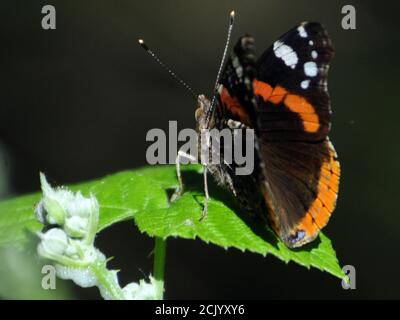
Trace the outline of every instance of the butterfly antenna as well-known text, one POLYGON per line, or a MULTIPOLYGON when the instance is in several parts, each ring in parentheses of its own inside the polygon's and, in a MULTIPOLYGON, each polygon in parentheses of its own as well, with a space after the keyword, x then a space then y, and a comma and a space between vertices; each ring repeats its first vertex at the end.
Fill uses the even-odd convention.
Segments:
POLYGON ((159 58, 148 46, 144 41, 143 39, 139 39, 138 41, 140 45, 156 62, 174 78, 177 82, 185 87, 195 98, 197 101, 198 96, 190 86, 183 80, 173 71, 159 59, 159 58))
POLYGON ((207 125, 209 121, 212 113, 214 109, 216 100, 216 94, 218 87, 220 79, 225 62, 229 46, 235 18, 235 13, 233 10, 230 12, 229 23, 229 24, 226 41, 223 54, 219 68, 216 79, 213 92, 213 96, 211 102, 210 108, 208 111, 206 118, 207 125))

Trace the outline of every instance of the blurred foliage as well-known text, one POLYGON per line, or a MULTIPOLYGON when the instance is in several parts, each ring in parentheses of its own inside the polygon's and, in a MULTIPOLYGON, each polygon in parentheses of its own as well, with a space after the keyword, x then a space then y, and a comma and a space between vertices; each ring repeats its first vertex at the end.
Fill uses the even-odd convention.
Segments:
POLYGON ((10 161, 9 156, 6 152, 6 150, 0 140, 0 199, 4 197, 9 194, 10 190, 10 176, 9 163, 10 161))
POLYGON ((14 247, 0 247, 0 298, 5 299, 27 299, 32 300, 67 299, 71 298, 69 287, 64 281, 57 279, 55 283, 56 289, 42 289, 42 279, 46 274, 42 273, 42 268, 45 264, 44 260, 39 259, 35 251, 27 249, 21 250, 14 247))

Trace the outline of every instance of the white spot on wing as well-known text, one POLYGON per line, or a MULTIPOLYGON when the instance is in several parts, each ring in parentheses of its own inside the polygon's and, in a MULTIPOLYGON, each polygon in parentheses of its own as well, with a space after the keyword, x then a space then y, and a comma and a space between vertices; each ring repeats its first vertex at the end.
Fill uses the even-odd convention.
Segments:
POLYGON ((286 65, 292 68, 293 70, 296 66, 298 61, 298 57, 296 53, 290 46, 286 45, 280 41, 276 41, 274 44, 274 50, 275 56, 282 59, 286 65))
POLYGON ((318 74, 318 70, 317 65, 315 62, 309 61, 311 62, 306 62, 304 65, 304 71, 307 76, 314 77, 318 74))
POLYGON ((312 49, 311 55, 313 59, 315 59, 319 56, 318 55, 317 51, 313 50, 312 49))
POLYGON ((243 77, 243 68, 240 66, 235 69, 238 77, 239 77, 239 79, 243 77))
POLYGON ((310 40, 309 43, 310 46, 314 45, 314 44, 313 40, 310 40))
POLYGON ((229 128, 233 129, 237 129, 243 127, 243 124, 241 122, 230 119, 228 119, 227 124, 229 128))
POLYGON ((237 56, 235 55, 232 60, 232 63, 235 68, 239 66, 240 66, 239 60, 237 56))
POLYGON ((302 90, 303 89, 307 89, 309 87, 310 81, 308 78, 307 80, 303 80, 300 85, 301 85, 302 90))
POLYGON ((242 78, 243 76, 243 69, 241 65, 240 64, 239 60, 237 56, 235 56, 232 61, 232 63, 235 69, 236 73, 239 78, 242 78))
POLYGON ((308 37, 308 35, 304 27, 302 25, 297 28, 297 29, 299 33, 300 37, 304 38, 308 37))

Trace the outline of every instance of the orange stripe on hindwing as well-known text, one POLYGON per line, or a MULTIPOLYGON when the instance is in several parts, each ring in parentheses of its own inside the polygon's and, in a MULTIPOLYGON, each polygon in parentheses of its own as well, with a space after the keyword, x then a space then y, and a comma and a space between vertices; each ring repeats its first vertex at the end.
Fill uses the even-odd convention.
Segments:
POLYGON ((270 102, 273 104, 278 105, 283 101, 284 105, 292 112, 298 114, 302 121, 303 126, 306 132, 310 132, 313 133, 319 131, 320 125, 319 118, 315 111, 314 107, 303 97, 295 94, 291 94, 284 88, 280 86, 272 87, 268 84, 257 79, 253 81, 253 86, 254 94, 262 97, 265 102, 270 102))
POLYGON ((329 150, 329 157, 323 162, 317 188, 317 196, 309 208, 305 216, 296 227, 297 230, 303 230, 306 232, 307 236, 312 238, 316 236, 319 230, 323 228, 327 224, 332 213, 335 207, 338 194, 340 174, 340 165, 338 161, 336 151, 328 139, 326 143, 329 150))

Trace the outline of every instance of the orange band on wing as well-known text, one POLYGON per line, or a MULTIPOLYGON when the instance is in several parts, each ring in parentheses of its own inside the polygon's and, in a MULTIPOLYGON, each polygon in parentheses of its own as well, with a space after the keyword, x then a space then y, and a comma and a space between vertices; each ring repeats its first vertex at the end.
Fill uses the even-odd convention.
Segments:
POLYGON ((303 121, 303 126, 307 132, 317 132, 320 126, 318 117, 313 106, 309 103, 303 97, 296 95, 290 94, 286 96, 284 103, 291 111, 297 113, 303 121))
POLYGON ((273 88, 268 84, 262 81, 255 79, 253 82, 253 86, 254 94, 262 97, 265 102, 270 102, 277 105, 283 101, 286 107, 292 112, 298 114, 302 121, 305 131, 313 133, 318 131, 320 127, 319 117, 316 113, 314 108, 305 98, 298 95, 291 94, 290 95, 286 89, 280 86, 273 88))
POLYGON ((251 126, 249 118, 247 113, 243 106, 242 107, 240 103, 236 97, 232 97, 229 93, 227 89, 224 86, 220 91, 220 98, 223 105, 228 109, 230 113, 238 117, 241 122, 248 126, 251 126))
POLYGON ((262 97, 264 101, 268 101, 274 104, 279 104, 284 98, 287 94, 287 90, 280 86, 275 86, 277 87, 273 88, 268 84, 262 81, 255 79, 253 82, 253 88, 254 94, 262 97))
POLYGON ((335 207, 338 193, 340 173, 340 165, 336 158, 337 156, 332 144, 328 140, 329 153, 330 157, 323 163, 317 189, 317 197, 311 205, 305 216, 298 225, 296 229, 305 231, 308 237, 314 238, 317 234, 327 223, 335 207))
POLYGON ((253 88, 254 94, 262 97, 264 101, 268 101, 271 95, 273 90, 272 87, 268 84, 259 80, 255 79, 253 82, 253 88))

